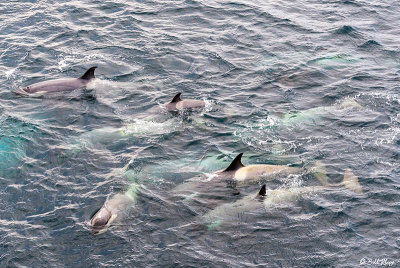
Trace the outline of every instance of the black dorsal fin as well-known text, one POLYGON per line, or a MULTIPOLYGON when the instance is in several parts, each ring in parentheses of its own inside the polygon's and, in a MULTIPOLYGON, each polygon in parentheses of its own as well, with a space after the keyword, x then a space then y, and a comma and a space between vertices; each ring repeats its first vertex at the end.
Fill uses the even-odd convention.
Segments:
POLYGON ((266 185, 264 184, 261 188, 258 194, 260 196, 266 196, 266 185))
POLYGON ((94 73, 94 72, 97 67, 98 66, 96 66, 89 68, 80 78, 80 79, 89 80, 95 78, 94 73))
POLYGON ((236 157, 232 162, 224 171, 224 172, 231 171, 235 171, 242 167, 244 167, 244 166, 241 162, 241 158, 243 154, 244 153, 240 153, 240 154, 236 156, 236 157))
POLYGON ((177 93, 174 97, 170 103, 175 103, 181 101, 181 98, 180 97, 181 93, 177 93))

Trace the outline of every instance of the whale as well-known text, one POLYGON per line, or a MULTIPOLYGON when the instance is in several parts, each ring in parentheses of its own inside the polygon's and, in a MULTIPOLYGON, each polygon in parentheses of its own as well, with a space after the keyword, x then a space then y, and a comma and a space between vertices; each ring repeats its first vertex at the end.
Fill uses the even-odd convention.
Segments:
POLYGON ((348 168, 344 173, 342 182, 334 184, 329 184, 315 186, 297 187, 281 188, 267 191, 265 183, 258 192, 246 196, 232 203, 226 203, 219 206, 201 216, 201 222, 208 224, 209 229, 215 228, 221 226, 226 220, 238 220, 244 213, 264 208, 266 210, 280 204, 289 204, 297 200, 302 197, 305 197, 311 194, 329 191, 330 190, 336 190, 340 188, 345 188, 356 194, 363 194, 362 186, 359 184, 358 177, 348 168))
POLYGON ((295 112, 289 112, 285 114, 281 117, 280 122, 283 126, 290 126, 301 125, 307 123, 314 123, 324 117, 330 114, 330 113, 334 114, 340 111, 345 111, 353 109, 355 110, 359 110, 363 109, 362 105, 355 100, 349 97, 346 97, 337 104, 330 106, 325 106, 317 107, 306 110, 295 112))
POLYGON ((308 170, 301 167, 294 167, 282 165, 255 164, 246 166, 240 161, 244 153, 239 153, 228 167, 210 174, 205 174, 197 176, 186 181, 172 189, 170 193, 173 197, 189 201, 193 200, 203 202, 203 198, 207 200, 206 208, 211 208, 221 203, 221 199, 227 196, 227 194, 236 195, 241 194, 237 187, 241 187, 258 183, 262 181, 270 181, 294 174, 301 174, 310 171, 319 182, 326 184, 328 179, 325 168, 321 163, 317 162, 315 166, 308 170))
POLYGON ((259 181, 262 179, 265 180, 272 180, 278 177, 287 176, 291 174, 299 174, 304 172, 304 168, 287 166, 285 165, 254 164, 245 166, 241 161, 243 153, 239 153, 235 158, 229 166, 224 170, 219 172, 220 175, 232 177, 236 183, 243 184, 247 184, 259 181))
POLYGON ((178 128, 178 124, 175 119, 168 119, 163 122, 157 122, 135 118, 130 122, 118 127, 113 127, 109 126, 88 131, 74 137, 71 137, 67 142, 67 149, 74 153, 78 153, 85 149, 99 148, 99 146, 108 146, 116 143, 124 139, 135 137, 145 138, 161 136, 169 133, 178 128))
MULTIPOLYGON (((170 112, 165 114, 165 109, 158 106, 151 108, 144 114, 137 115, 128 122, 126 122, 119 126, 107 126, 91 130, 83 133, 78 136, 69 138, 67 148, 73 153, 78 153, 85 148, 95 148, 99 146, 106 146, 127 138, 139 137, 144 138, 160 136, 179 130, 185 127, 185 123, 177 117, 175 112, 185 110, 189 110, 193 108, 197 108, 204 107, 205 103, 204 101, 192 100, 182 100, 178 102, 178 109, 166 109, 170 112)), ((199 122, 197 120, 191 120, 191 124, 204 128, 201 121, 199 122)), ((176 106, 176 96, 173 101, 174 108, 176 106)))
MULTIPOLYGON (((183 128, 185 122, 176 117, 177 114, 173 111, 191 110, 189 109, 204 107, 206 102, 202 101, 189 99, 181 100, 179 92, 170 103, 166 104, 167 110, 172 113, 165 113, 165 108, 158 106, 148 109, 145 114, 139 114, 129 121, 119 126, 107 126, 91 130, 83 133, 78 136, 70 138, 68 142, 67 148, 74 153, 78 153, 86 147, 94 148, 103 145, 107 146, 125 138, 138 137, 143 138, 151 136, 161 136, 183 128)), ((190 124, 200 127, 204 127, 201 121, 192 120, 190 124)))
POLYGON ((298 167, 294 167, 283 165, 256 164, 254 164, 245 166, 241 160, 244 153, 239 153, 230 164, 227 168, 217 171, 210 175, 211 180, 222 180, 226 179, 234 181, 237 184, 248 184, 255 183, 261 180, 273 180, 278 177, 286 176, 292 174, 299 174, 305 171, 304 168, 298 167))
POLYGON ((71 91, 79 89, 85 89, 87 85, 90 81, 95 78, 94 72, 97 67, 97 65, 88 69, 81 77, 77 78, 69 78, 50 80, 37 83, 28 86, 20 89, 15 93, 22 95, 27 94, 39 94, 53 92, 71 91))
POLYGON ((188 109, 202 108, 205 107, 205 102, 200 100, 188 99, 180 99, 181 93, 177 93, 172 100, 172 101, 166 104, 164 104, 164 107, 169 111, 179 111, 183 110, 188 109))
POLYGON ((110 226, 117 220, 121 220, 125 216, 128 211, 128 209, 134 206, 136 201, 140 185, 134 183, 131 184, 126 192, 116 194, 110 198, 106 200, 102 207, 94 214, 89 223, 91 231, 95 235, 101 234, 107 231, 110 226))

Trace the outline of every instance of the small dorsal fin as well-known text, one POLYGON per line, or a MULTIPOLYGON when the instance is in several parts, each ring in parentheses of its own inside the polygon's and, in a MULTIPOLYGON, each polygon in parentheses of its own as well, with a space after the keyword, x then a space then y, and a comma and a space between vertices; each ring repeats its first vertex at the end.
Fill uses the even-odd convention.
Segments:
POLYGON ((174 97, 170 103, 175 103, 181 101, 180 97, 181 93, 177 93, 174 97))
POLYGON ((264 184, 261 188, 258 194, 260 196, 266 196, 266 185, 264 184))
POLYGON ((224 172, 229 171, 235 171, 242 167, 244 167, 244 166, 241 162, 241 158, 243 154, 244 153, 240 153, 240 154, 236 156, 236 157, 232 162, 224 171, 224 172))
POLYGON ((94 73, 94 72, 97 67, 98 66, 94 66, 90 68, 80 77, 80 79, 89 80, 95 78, 94 73))

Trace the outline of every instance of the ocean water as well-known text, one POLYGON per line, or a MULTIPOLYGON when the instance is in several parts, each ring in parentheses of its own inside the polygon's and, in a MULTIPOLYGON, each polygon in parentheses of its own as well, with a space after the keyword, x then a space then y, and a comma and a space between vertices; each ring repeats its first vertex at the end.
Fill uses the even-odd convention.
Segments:
MULTIPOLYGON (((264 1, 232 0, 147 1, 141 0, 75 1, 29 0, 23 1, 1 1, 0 6, 0 227, 0 267, 322 267, 359 267, 373 261, 386 259, 393 267, 400 264, 400 178, 400 43, 400 4, 396 1, 310 1, 298 0, 264 1), (343 189, 305 196, 292 202, 263 210, 251 210, 212 230, 200 222, 201 215, 212 209, 206 200, 174 200, 168 197, 173 188, 198 175, 210 176, 212 172, 226 167, 239 152, 244 152, 243 164, 274 164, 310 167, 317 161, 324 163, 331 182, 341 182, 345 169, 350 169, 358 178, 365 194, 359 195, 343 189), (92 216, 107 199, 129 188, 131 182, 142 185, 135 204, 108 232, 93 236, 88 224, 92 216), (87 90, 32 98, 19 96, 14 93, 18 88, 50 79, 81 76, 87 68, 97 65, 96 79, 87 90), (206 109, 170 115, 159 104, 169 102, 177 92, 182 92, 182 97, 206 100, 206 109)), ((287 176, 266 184, 269 190, 282 187, 319 185, 313 177, 306 173, 296 176, 287 176)), ((221 204, 235 201, 257 190, 263 182, 239 187, 240 195, 228 190, 218 198, 221 204)))

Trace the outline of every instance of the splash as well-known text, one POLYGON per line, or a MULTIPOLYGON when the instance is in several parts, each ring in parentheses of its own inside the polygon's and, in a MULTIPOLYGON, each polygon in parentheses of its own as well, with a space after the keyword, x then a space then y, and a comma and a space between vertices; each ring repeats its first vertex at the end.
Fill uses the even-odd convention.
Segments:
POLYGON ((269 116, 266 118, 260 119, 256 121, 250 122, 245 122, 241 124, 238 124, 238 128, 233 132, 234 135, 242 140, 242 142, 248 145, 257 149, 263 149, 269 152, 274 155, 278 156, 283 154, 291 150, 295 150, 297 148, 297 144, 291 140, 286 140, 279 134, 278 130, 282 125, 281 120, 277 117, 273 116, 269 116))
POLYGON ((178 122, 174 119, 167 120, 164 122, 159 122, 151 121, 140 119, 135 119, 132 123, 128 124, 121 128, 121 130, 124 136, 129 136, 136 135, 140 136, 151 135, 160 135, 169 133, 173 131, 177 126, 176 126, 178 122))

